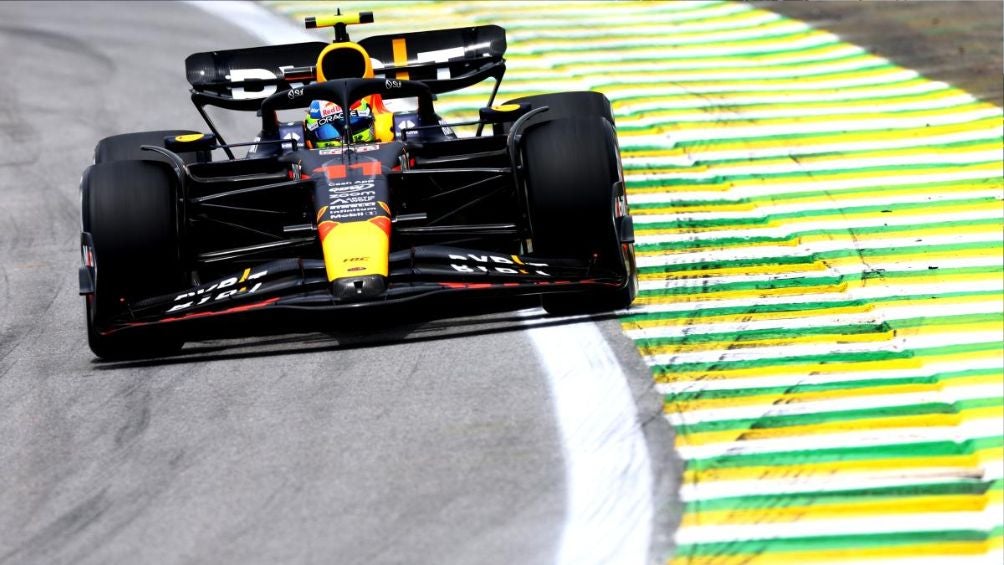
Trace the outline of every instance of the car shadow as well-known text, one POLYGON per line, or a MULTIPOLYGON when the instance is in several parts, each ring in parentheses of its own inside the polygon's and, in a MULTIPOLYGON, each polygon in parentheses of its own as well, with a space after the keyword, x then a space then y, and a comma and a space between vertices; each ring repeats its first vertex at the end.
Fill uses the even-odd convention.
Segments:
POLYGON ((506 313, 502 315, 450 318, 399 324, 368 324, 362 327, 316 332, 233 339, 191 343, 175 355, 138 360, 116 361, 93 360, 94 369, 103 371, 259 358, 372 348, 409 343, 419 343, 524 331, 531 328, 557 327, 589 321, 601 321, 619 319, 617 312, 572 316, 552 316, 537 308, 506 313))

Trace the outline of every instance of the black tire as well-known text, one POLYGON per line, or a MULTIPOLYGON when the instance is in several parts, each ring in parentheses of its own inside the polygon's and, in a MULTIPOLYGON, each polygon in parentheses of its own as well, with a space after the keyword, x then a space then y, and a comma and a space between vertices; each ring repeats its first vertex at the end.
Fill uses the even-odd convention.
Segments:
MULTIPOLYGON (((94 163, 99 164, 117 161, 138 160, 150 160, 166 162, 171 162, 165 157, 155 152, 141 150, 141 145, 148 145, 164 147, 164 137, 198 133, 190 130, 165 130, 122 134, 103 138, 96 146, 94 152, 94 163)), ((208 152, 186 152, 179 154, 186 164, 209 161, 208 152)))
POLYGON ((90 348, 99 358, 120 359, 154 356, 176 352, 184 343, 179 337, 141 328, 104 335, 99 331, 113 318, 124 312, 124 304, 136 299, 169 293, 184 287, 186 279, 182 266, 178 228, 178 182, 176 174, 168 164, 157 161, 116 161, 91 166, 86 170, 82 187, 83 228, 92 237, 95 268, 95 293, 86 297, 88 337, 90 348))
POLYGON ((530 118, 527 122, 527 127, 555 119, 596 116, 602 117, 612 124, 615 123, 609 100, 601 93, 585 91, 553 93, 523 97, 508 101, 504 104, 528 104, 533 108, 548 106, 548 110, 530 118))
POLYGON ((564 118, 544 123, 526 132, 524 151, 525 176, 534 255, 542 257, 569 257, 587 259, 595 256, 598 266, 615 271, 625 276, 626 284, 620 288, 600 289, 585 292, 544 295, 541 300, 545 310, 553 314, 581 314, 627 308, 634 299, 637 287, 633 247, 621 242, 615 217, 615 204, 621 189, 620 157, 612 125, 598 115, 584 118, 564 118))

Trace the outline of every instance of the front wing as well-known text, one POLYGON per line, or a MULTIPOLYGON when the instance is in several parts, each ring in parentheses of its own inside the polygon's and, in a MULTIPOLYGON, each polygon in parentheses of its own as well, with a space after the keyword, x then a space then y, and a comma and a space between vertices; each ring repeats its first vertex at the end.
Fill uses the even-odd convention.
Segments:
POLYGON ((391 253, 385 291, 373 296, 339 298, 328 283, 323 259, 283 259, 259 265, 186 291, 139 300, 129 304, 126 313, 97 329, 103 335, 139 328, 183 329, 187 332, 213 328, 210 333, 251 334, 337 325, 340 320, 376 314, 381 311, 409 306, 437 308, 431 317, 444 317, 442 304, 468 299, 479 301, 491 300, 495 297, 515 297, 625 286, 633 274, 602 269, 586 261, 567 259, 540 259, 443 246, 423 246, 391 253), (268 328, 236 327, 254 321, 267 323, 268 328))

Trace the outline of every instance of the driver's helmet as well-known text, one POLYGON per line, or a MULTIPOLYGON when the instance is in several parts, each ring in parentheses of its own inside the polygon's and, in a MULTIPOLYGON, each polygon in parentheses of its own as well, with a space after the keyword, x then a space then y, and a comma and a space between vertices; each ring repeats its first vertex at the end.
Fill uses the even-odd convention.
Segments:
MULTIPOLYGON (((307 138, 314 148, 323 148, 338 147, 343 144, 343 116, 341 107, 331 101, 313 100, 310 105, 304 122, 307 138)), ((361 100, 351 107, 350 118, 350 125, 353 142, 371 142, 375 140, 374 122, 372 110, 366 100, 361 100)))

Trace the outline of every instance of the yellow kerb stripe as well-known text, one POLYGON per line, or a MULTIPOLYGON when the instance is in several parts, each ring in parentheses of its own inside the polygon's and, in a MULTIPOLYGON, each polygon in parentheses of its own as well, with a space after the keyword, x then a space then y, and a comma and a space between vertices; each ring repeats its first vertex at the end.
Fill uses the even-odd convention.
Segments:
POLYGON ((735 510, 690 512, 683 516, 680 527, 773 523, 787 523, 807 520, 852 519, 858 517, 889 515, 890 519, 895 519, 895 514, 905 514, 939 512, 981 512, 989 505, 1000 504, 1002 500, 1002 491, 992 490, 984 494, 899 497, 884 499, 863 499, 852 502, 826 503, 824 498, 819 504, 735 510))
POLYGON ((645 355, 670 354, 718 350, 742 350, 764 347, 778 347, 805 344, 836 344, 881 342, 893 340, 897 335, 892 331, 880 331, 856 334, 842 334, 835 329, 832 333, 820 335, 793 336, 780 338, 764 339, 731 339, 694 343, 680 343, 667 345, 643 347, 641 352, 645 355))

